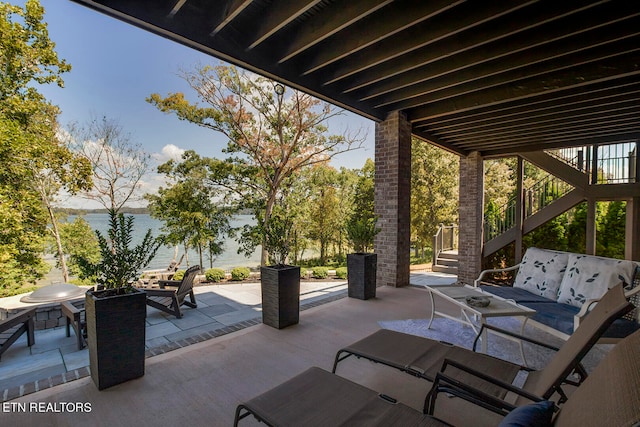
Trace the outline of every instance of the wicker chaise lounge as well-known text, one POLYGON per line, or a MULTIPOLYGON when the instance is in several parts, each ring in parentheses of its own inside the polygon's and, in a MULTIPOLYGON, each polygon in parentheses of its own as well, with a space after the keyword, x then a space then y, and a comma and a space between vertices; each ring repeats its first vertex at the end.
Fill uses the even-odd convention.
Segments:
POLYGON ((147 288, 141 288, 147 295, 147 305, 174 315, 178 318, 182 318, 182 313, 180 308, 183 304, 196 309, 197 305, 193 291, 194 280, 201 268, 198 264, 187 269, 181 281, 167 280, 160 280, 158 283, 161 289, 147 288), (173 287, 178 289, 163 289, 167 287, 173 287), (188 295, 190 301, 185 300, 188 295))
MULTIPOLYGON (((572 383, 566 379, 573 370, 580 375, 578 382, 583 381, 586 374, 579 363, 613 321, 633 309, 633 305, 626 300, 622 284, 610 289, 578 328, 557 352, 545 368, 538 371, 532 371, 526 367, 445 343, 389 330, 381 330, 337 352, 334 363, 333 372, 335 373, 339 362, 351 356, 362 358, 389 366, 418 377, 433 381, 443 365, 445 359, 453 362, 447 372, 453 377, 490 395, 502 397, 506 394, 506 390, 457 368, 457 365, 473 368, 503 383, 511 383, 520 370, 529 371, 522 389, 548 400, 557 391, 560 395, 560 403, 566 399, 560 387, 563 382, 572 383)), ((532 343, 554 349, 551 346, 507 331, 502 331, 532 343)))
POLYGON ((0 322, 0 357, 23 333, 27 332, 27 342, 28 346, 32 346, 35 342, 34 335, 34 320, 36 308, 31 308, 22 311, 0 322))

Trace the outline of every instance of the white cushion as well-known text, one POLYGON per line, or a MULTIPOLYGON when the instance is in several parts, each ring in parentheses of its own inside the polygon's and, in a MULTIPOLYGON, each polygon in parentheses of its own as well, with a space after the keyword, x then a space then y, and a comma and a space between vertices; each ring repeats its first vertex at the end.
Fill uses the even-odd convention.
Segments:
POLYGON ((558 293, 567 265, 569 257, 568 253, 534 248, 528 248, 523 258, 517 273, 514 283, 514 287, 522 288, 536 295, 551 299, 555 301, 558 297, 558 293))
POLYGON ((558 302, 580 307, 588 300, 600 298, 611 288, 622 282, 626 285, 631 283, 636 265, 634 261, 621 260, 576 254, 570 254, 566 272, 560 287, 558 302))

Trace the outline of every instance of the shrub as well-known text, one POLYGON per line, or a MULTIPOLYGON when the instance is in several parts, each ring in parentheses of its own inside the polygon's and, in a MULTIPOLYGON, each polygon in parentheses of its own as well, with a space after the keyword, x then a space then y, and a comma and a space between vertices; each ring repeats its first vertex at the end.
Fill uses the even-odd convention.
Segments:
POLYGON ((336 277, 340 279, 346 279, 347 277, 347 267, 340 267, 336 269, 336 277))
POLYGON ((223 269, 217 268, 210 268, 205 271, 205 276, 207 281, 212 282, 221 282, 226 277, 225 272, 223 269))
POLYGON ((231 279, 234 281, 240 281, 245 279, 249 277, 250 275, 250 269, 246 267, 236 267, 232 269, 231 274, 231 279))
POLYGON ((187 270, 179 270, 177 271, 176 271, 172 278, 172 280, 182 280, 186 271, 187 270))
POLYGON ((327 267, 319 266, 317 267, 313 267, 312 270, 312 275, 314 278, 323 279, 328 277, 329 268, 327 267))

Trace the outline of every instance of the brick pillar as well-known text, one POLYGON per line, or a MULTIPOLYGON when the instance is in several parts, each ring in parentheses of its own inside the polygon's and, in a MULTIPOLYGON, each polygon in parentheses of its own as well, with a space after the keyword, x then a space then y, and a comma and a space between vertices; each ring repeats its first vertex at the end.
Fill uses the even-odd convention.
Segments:
POLYGON ((472 284, 481 271, 483 238, 484 175, 483 158, 477 151, 466 157, 460 157, 459 217, 459 241, 458 254, 459 258, 458 281, 467 284, 472 284))
POLYGON ((374 245, 377 256, 377 286, 385 285, 397 287, 409 285, 410 245, 410 189, 411 167, 411 124, 407 121, 405 113, 397 111, 389 114, 386 120, 375 125, 375 213, 378 217, 377 225, 381 230, 376 236, 374 245))

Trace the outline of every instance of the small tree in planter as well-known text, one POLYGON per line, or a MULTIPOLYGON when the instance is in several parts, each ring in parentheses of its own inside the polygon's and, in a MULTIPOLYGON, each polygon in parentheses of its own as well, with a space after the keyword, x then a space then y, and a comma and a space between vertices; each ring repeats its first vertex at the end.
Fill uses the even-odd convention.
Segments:
POLYGON ((367 217, 357 212, 350 220, 347 225, 347 235, 356 252, 347 255, 348 296, 364 300, 375 297, 376 291, 377 257, 376 253, 366 253, 368 249, 373 248, 374 237, 380 231, 376 226, 376 217, 367 217))
POLYGON ((293 228, 293 220, 281 209, 276 209, 271 217, 264 234, 265 249, 273 265, 267 266, 261 266, 261 278, 263 323, 279 329, 299 323, 300 272, 300 266, 285 265, 290 251, 292 239, 291 232, 293 228))
POLYGON ((96 230, 102 259, 96 264, 81 258, 79 264, 86 274, 96 276, 97 290, 87 291, 85 302, 91 377, 99 390, 103 389, 144 375, 144 356, 146 304, 146 294, 134 287, 133 283, 142 269, 148 265, 155 255, 161 243, 158 239, 154 239, 149 229, 140 245, 131 248, 133 229, 133 217, 117 213, 113 210, 109 210, 110 226, 107 238, 96 230))

